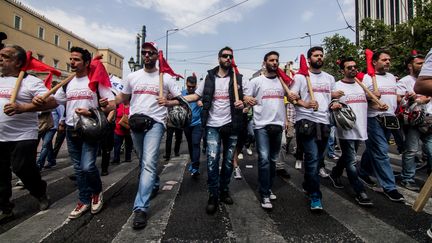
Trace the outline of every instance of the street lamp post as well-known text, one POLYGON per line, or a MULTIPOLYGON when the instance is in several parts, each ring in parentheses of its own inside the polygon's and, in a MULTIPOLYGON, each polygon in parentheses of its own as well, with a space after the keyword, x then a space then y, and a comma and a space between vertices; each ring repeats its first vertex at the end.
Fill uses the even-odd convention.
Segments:
POLYGON ((129 67, 131 70, 131 72, 134 71, 135 62, 133 58, 134 57, 131 57, 128 62, 129 67))
POLYGON ((309 37, 309 45, 311 49, 311 35, 309 33, 305 33, 306 36, 304 37, 309 37))
POLYGON ((175 29, 170 29, 166 31, 166 44, 165 55, 167 62, 168 60, 168 34, 171 30, 172 31, 174 32, 180 30, 177 28, 173 28, 175 29))

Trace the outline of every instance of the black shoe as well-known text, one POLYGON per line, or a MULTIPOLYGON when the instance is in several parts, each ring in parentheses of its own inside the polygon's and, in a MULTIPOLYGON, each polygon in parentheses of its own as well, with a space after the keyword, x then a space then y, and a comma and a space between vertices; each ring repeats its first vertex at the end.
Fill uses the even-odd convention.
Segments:
POLYGON ((114 160, 110 163, 113 164, 120 164, 120 160, 114 160))
POLYGON ((166 160, 164 161, 169 161, 170 160, 170 156, 166 155, 165 155, 162 157, 166 160))
POLYGON ((129 159, 125 159, 124 162, 131 162, 133 160, 129 159))
POLYGON ((15 216, 14 215, 12 211, 12 210, 10 211, 0 211, 0 222, 5 222, 9 220, 7 219, 11 219, 15 216))
POLYGON ((384 191, 384 193, 391 201, 398 202, 404 202, 405 200, 405 198, 395 189, 388 191, 384 191))
POLYGON ((150 198, 151 199, 152 199, 156 197, 158 193, 159 189, 159 187, 155 187, 155 189, 154 187, 151 193, 150 198))
POLYGON ((340 177, 336 177, 331 174, 330 173, 329 178, 331 181, 334 187, 340 189, 344 188, 344 186, 341 181, 340 177))
POLYGON ((378 185, 375 182, 371 180, 369 176, 365 175, 367 176, 359 176, 361 175, 358 176, 360 181, 362 182, 368 187, 373 190, 374 187, 375 189, 378 185))
POLYGON ((101 176, 106 176, 110 173, 107 171, 102 171, 101 174, 101 176))
POLYGON ((366 193, 364 192, 362 192, 357 195, 356 195, 355 199, 358 203, 359 205, 364 206, 373 206, 373 202, 368 197, 366 193))
POLYGON ((206 210, 207 214, 213 214, 217 211, 218 205, 218 199, 215 197, 211 195, 210 196, 208 200, 208 205, 207 203, 206 210))
POLYGON ((405 181, 401 181, 400 183, 402 187, 403 187, 409 190, 413 191, 418 192, 420 189, 415 182, 405 181))
POLYGON ((277 169, 276 171, 276 175, 280 176, 287 179, 290 179, 291 176, 290 175, 285 169, 277 169))
POLYGON ((232 205, 233 203, 233 199, 230 197, 229 192, 221 192, 220 195, 220 201, 224 202, 225 204, 232 205))
POLYGON ((50 201, 48 197, 46 196, 48 195, 45 195, 43 196, 38 199, 39 203, 39 207, 40 211, 43 211, 48 209, 50 205, 50 201))
POLYGON ((78 180, 77 179, 75 174, 71 175, 69 177, 70 180, 74 181, 78 180))
POLYGON ((175 153, 175 157, 179 157, 181 155, 179 153, 175 153))
POLYGON ((141 229, 145 227, 147 223, 147 215, 144 211, 138 210, 134 212, 134 217, 132 225, 133 229, 141 229))

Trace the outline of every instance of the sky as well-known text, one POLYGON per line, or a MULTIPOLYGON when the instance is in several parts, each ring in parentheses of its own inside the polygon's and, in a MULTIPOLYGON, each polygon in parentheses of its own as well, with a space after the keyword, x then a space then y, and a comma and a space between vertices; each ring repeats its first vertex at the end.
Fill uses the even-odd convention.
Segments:
POLYGON ((337 2, 339 2, 349 25, 355 26, 354 0, 86 0, 67 1, 63 0, 21 0, 22 3, 32 8, 42 15, 94 44, 100 48, 109 47, 123 56, 123 71, 125 77, 130 71, 127 63, 131 56, 136 60, 136 37, 145 24, 147 32, 146 41, 155 41, 160 49, 166 52, 166 31, 178 28, 180 31, 170 31, 168 38, 168 62, 175 72, 189 77, 194 71, 199 78, 206 76, 206 71, 218 65, 217 54, 221 48, 228 46, 234 49, 234 58, 242 74, 247 78, 262 66, 263 56, 270 51, 280 52, 280 64, 295 60, 302 53, 306 54, 310 39, 312 46, 321 45, 324 38, 338 33, 354 42, 356 34, 348 28, 337 2), (228 8, 229 9, 212 17, 209 17, 228 8), (307 37, 305 33, 309 33, 311 37, 307 37))

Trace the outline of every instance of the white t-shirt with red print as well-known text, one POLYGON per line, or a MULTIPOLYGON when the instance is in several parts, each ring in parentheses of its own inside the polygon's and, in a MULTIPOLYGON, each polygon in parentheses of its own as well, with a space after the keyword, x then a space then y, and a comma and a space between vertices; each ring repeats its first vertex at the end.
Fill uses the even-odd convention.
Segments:
MULTIPOLYGON (((334 89, 335 85, 335 81, 334 77, 327 73, 323 71, 317 74, 313 73, 309 71, 310 80, 311 80, 312 89, 314 93, 315 100, 317 101, 319 106, 317 111, 315 111, 311 108, 309 109, 303 108, 305 107, 296 106, 296 121, 304 119, 318 123, 325 124, 329 124, 329 111, 328 106, 331 101, 331 93, 334 89)), ((294 77, 294 83, 290 90, 300 95, 300 99, 304 101, 309 102, 311 99, 308 89, 306 76, 297 73, 294 77)))
MULTIPOLYGON (((389 106, 389 109, 386 111, 382 111, 373 109, 369 105, 368 112, 368 117, 375 117, 379 115, 385 115, 394 116, 397 106, 397 88, 396 79, 391 73, 387 73, 384 75, 376 75, 376 79, 379 92, 380 92, 381 96, 380 100, 389 106)), ((371 76, 370 77, 367 73, 364 77, 363 82, 369 90, 373 91, 373 84, 371 76)))
POLYGON ((356 116, 356 120, 355 125, 352 129, 346 130, 341 128, 337 128, 338 138, 348 140, 367 140, 367 124, 368 104, 365 93, 363 89, 359 84, 355 83, 347 83, 342 81, 338 81, 335 85, 335 90, 341 90, 344 92, 344 96, 340 97, 339 100, 344 103, 350 106, 356 116))
POLYGON ((257 104, 253 108, 254 113, 253 118, 254 129, 259 129, 271 124, 277 125, 284 126, 285 123, 286 113, 284 102, 284 90, 278 78, 270 79, 262 75, 253 79, 245 85, 244 91, 244 95, 253 97, 257 99, 257 104))
MULTIPOLYGON (((30 140, 37 139, 38 135, 38 117, 37 112, 27 112, 11 116, 7 116, 2 109, 0 112, 0 142, 30 140)), ((29 75, 23 79, 17 97, 16 101, 18 104, 27 103, 31 103, 33 97, 45 94, 48 90, 44 85, 43 81, 33 76, 29 75)), ((0 77, 0 107, 4 107, 8 103, 10 103, 10 98, 13 91, 14 90, 17 77, 0 77)))
MULTIPOLYGON (((397 82, 397 94, 400 95, 405 95, 407 91, 408 92, 414 92, 414 87, 416 80, 413 76, 409 75, 408 75, 404 77, 397 82)), ((432 102, 429 102, 425 104, 424 103, 423 107, 428 114, 432 114, 432 102)), ((422 95, 417 95, 417 97, 421 96, 422 95)))
MULTIPOLYGON (((231 113, 229 92, 229 88, 230 78, 229 76, 221 78, 222 77, 215 76, 215 90, 213 99, 211 107, 209 111, 209 115, 206 126, 215 127, 220 127, 231 122, 232 121, 231 117, 231 113)), ((205 81, 199 83, 195 93, 201 97, 202 97, 204 90, 205 81)))
MULTIPOLYGON (((75 77, 68 83, 66 89, 66 94, 63 88, 61 88, 56 92, 55 97, 58 103, 66 106, 66 116, 65 121, 66 125, 70 126, 74 126, 78 120, 78 117, 75 111, 76 108, 86 108, 84 109, 99 108, 97 93, 92 91, 88 86, 89 78, 86 76, 79 78, 75 77)), ((98 90, 101 98, 106 98, 110 101, 114 100, 114 96, 109 87, 106 87, 102 85, 98 85, 98 90)))
MULTIPOLYGON (((157 99, 159 96, 159 72, 148 73, 141 69, 137 71, 129 74, 123 81, 123 85, 124 87, 122 91, 125 94, 129 94, 131 95, 129 116, 136 114, 143 114, 152 118, 157 122, 165 124, 167 113, 167 107, 161 106, 158 103, 157 99)), ((180 95, 181 93, 173 77, 168 74, 163 74, 163 96, 166 97, 175 97, 180 95)))

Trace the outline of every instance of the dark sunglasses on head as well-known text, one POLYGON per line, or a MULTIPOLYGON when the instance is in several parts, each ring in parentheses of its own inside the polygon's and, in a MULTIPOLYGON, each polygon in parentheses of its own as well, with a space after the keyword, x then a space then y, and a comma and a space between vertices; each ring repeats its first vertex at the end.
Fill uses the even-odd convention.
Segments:
POLYGON ((141 50, 141 53, 144 57, 147 53, 149 56, 155 55, 158 53, 155 51, 147 51, 143 50, 142 52, 141 50))
POLYGON ((221 57, 226 58, 228 58, 233 59, 233 55, 229 54, 222 54, 221 57))

